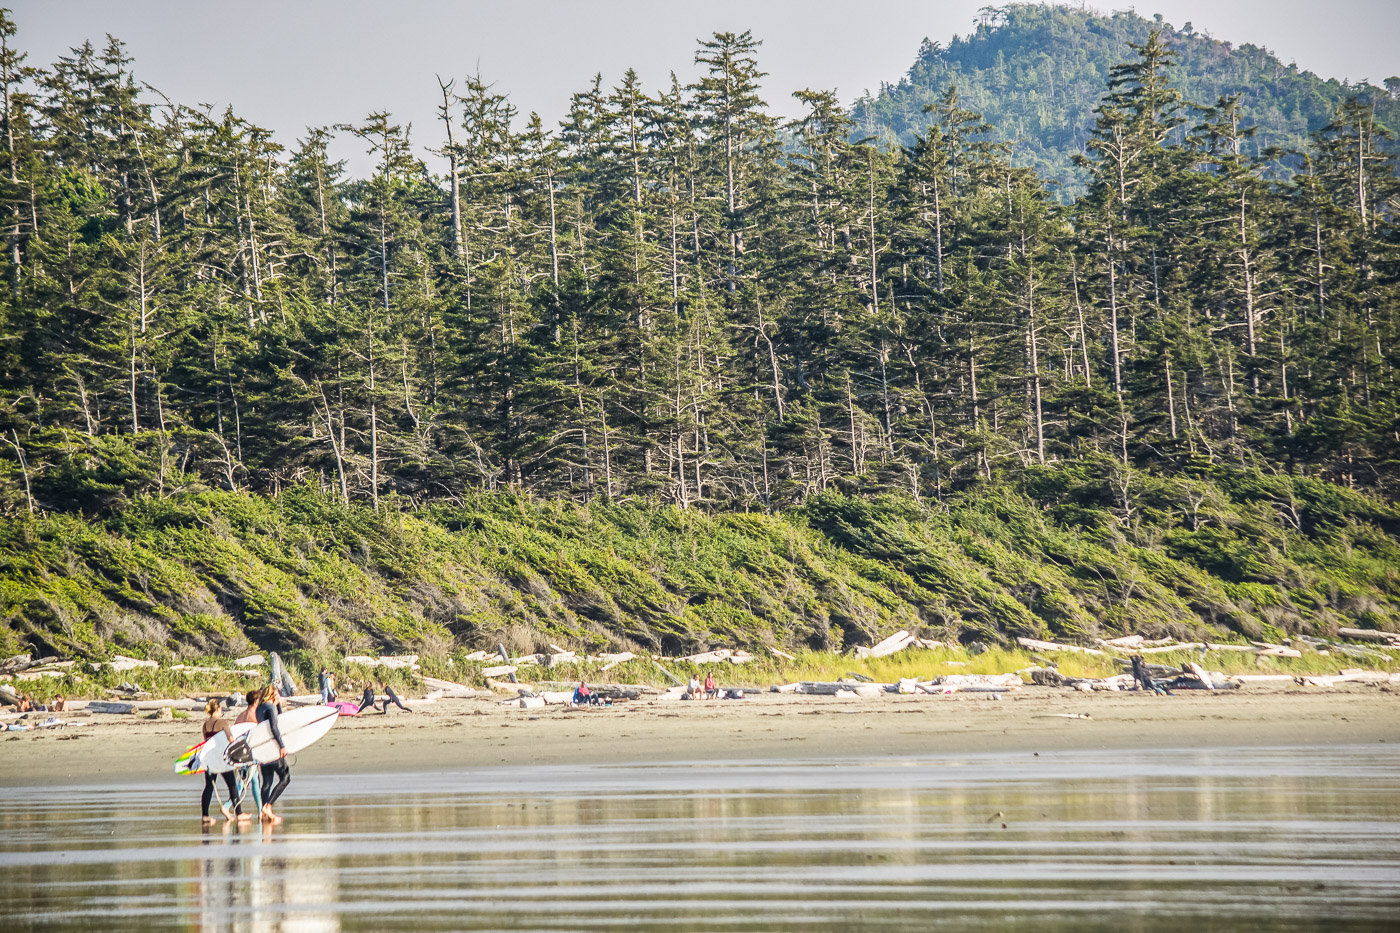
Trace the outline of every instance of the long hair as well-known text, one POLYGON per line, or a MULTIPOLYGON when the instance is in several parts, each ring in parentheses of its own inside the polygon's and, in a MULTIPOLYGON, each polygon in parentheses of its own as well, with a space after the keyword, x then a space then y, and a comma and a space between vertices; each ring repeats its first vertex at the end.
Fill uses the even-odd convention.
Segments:
POLYGON ((204 708, 206 715, 212 718, 216 717, 221 707, 221 701, 217 698, 213 698, 206 703, 204 708))

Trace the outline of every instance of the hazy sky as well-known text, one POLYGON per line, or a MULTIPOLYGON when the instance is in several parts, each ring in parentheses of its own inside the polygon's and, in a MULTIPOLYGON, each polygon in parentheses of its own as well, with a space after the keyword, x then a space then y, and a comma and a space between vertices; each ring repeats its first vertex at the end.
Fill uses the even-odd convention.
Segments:
MULTIPOLYGON (((674 69, 683 82, 693 78, 695 41, 716 31, 751 30, 761 39, 766 98, 775 113, 794 115, 791 91, 805 88, 836 89, 846 102, 884 82, 896 82, 911 64, 924 36, 939 42, 970 32, 976 12, 989 0, 743 0, 514 0, 120 0, 9 0, 29 64, 47 65, 86 38, 100 45, 107 32, 127 42, 136 75, 180 103, 232 104, 239 115, 273 130, 288 145, 309 126, 354 121, 374 110, 387 109, 412 126, 419 146, 437 144, 435 73, 450 78, 477 72, 503 90, 522 112, 538 111, 549 125, 565 115, 570 94, 584 89, 597 71, 610 86, 628 66, 636 68, 647 88, 658 88, 674 69)), ((1146 16, 1158 12, 1177 27, 1187 22, 1219 39, 1265 45, 1283 59, 1324 76, 1379 82, 1400 70, 1400 2, 1377 0, 1160 0, 1130 5, 1146 16)), ((347 145, 340 150, 357 173, 366 165, 347 145)), ((1124 7, 1107 1, 1100 8, 1124 7)))

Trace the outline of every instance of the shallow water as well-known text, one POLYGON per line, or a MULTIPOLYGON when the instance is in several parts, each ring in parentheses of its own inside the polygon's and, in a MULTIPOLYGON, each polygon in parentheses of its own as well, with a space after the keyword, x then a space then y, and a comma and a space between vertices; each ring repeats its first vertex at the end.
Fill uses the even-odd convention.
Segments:
POLYGON ((0 929, 415 930, 655 930, 988 929, 1089 930, 1395 929, 1400 910, 1400 748, 1376 747, 996 755, 950 758, 525 769, 335 778, 295 772, 278 827, 201 831, 197 818, 199 779, 173 779, 141 787, 0 789, 0 929))

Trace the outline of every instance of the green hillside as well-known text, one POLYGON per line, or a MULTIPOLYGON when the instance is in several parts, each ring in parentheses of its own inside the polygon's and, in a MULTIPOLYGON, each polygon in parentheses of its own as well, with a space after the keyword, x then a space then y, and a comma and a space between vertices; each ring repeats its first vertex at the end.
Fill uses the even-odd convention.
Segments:
POLYGON ((233 656, 268 647, 308 659, 391 646, 442 658, 459 646, 508 645, 521 652, 553 644, 685 653, 717 646, 835 651, 873 642, 903 627, 948 640, 996 642, 1017 635, 1076 639, 1139 632, 1203 635, 1219 641, 1334 632, 1339 623, 1395 628, 1400 614, 1400 510, 1323 482, 1228 470, 1174 480, 1121 471, 1110 461, 1031 471, 1021 480, 929 507, 900 496, 866 500, 827 492, 783 514, 708 514, 656 504, 576 505, 487 492, 426 510, 345 506, 311 488, 294 488, 274 497, 203 490, 192 476, 167 476, 174 494, 139 489, 144 471, 122 472, 159 455, 118 444, 85 454, 111 487, 127 486, 101 514, 21 515, 0 525, 0 650, 96 656, 115 650, 155 657, 233 656), (1136 514, 1126 526, 1114 502, 1123 481, 1135 488, 1136 514))
POLYGON ((1143 43, 1153 27, 1161 29, 1164 40, 1180 55, 1173 79, 1187 100, 1207 107, 1226 95, 1238 95, 1244 124, 1260 127, 1248 145, 1251 156, 1273 147, 1302 150, 1311 134, 1327 124, 1342 101, 1356 95, 1374 109, 1376 121, 1394 134, 1400 127, 1400 79, 1390 89, 1323 78, 1280 60, 1268 50, 1252 44, 1235 45, 1212 38, 1188 23, 1176 26, 1129 11, 1102 13, 1091 8, 1021 3, 994 8, 971 36, 956 36, 946 45, 925 39, 914 64, 899 82, 884 86, 876 96, 857 101, 852 111, 860 127, 887 142, 911 143, 930 123, 923 107, 933 104, 954 84, 965 106, 982 114, 998 139, 1015 142, 1017 164, 1032 166, 1045 178, 1064 182, 1071 192, 1082 190, 1088 177, 1071 159, 1082 151, 1094 127, 1094 111, 1105 91, 1110 69, 1130 56, 1129 43, 1143 43))

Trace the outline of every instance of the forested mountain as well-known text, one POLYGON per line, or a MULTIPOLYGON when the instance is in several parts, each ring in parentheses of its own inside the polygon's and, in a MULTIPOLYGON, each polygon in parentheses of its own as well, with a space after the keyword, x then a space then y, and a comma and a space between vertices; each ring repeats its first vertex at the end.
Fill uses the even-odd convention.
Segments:
POLYGON ((552 593, 572 630, 622 641, 792 638, 828 646, 910 618, 952 636, 1201 624, 1242 631, 1397 620, 1397 316, 1396 165, 1374 108, 1348 97, 1308 139, 1290 178, 1274 174, 1238 99, 1184 102, 1174 41, 1163 29, 1118 50, 1084 147, 1085 195, 1065 206, 951 86, 940 93, 919 136, 896 148, 853 140, 855 120, 830 93, 800 91, 807 114, 786 128, 767 112, 755 38, 719 33, 696 49, 701 79, 648 92, 632 73, 579 91, 561 128, 547 128, 478 78, 443 86, 438 164, 427 166, 390 113, 311 131, 289 152, 234 112, 208 113, 143 92, 121 43, 79 47, 49 68, 30 68, 2 22, 3 154, 0 158, 0 451, 0 506, 13 526, 0 549, 0 607, 11 629, 53 646, 120 633, 143 644, 208 643, 201 631, 237 630, 277 644, 324 630, 401 641, 414 631, 480 636, 503 624, 544 625, 528 606, 552 593), (664 535, 676 511, 784 513, 780 524, 743 527, 784 557, 768 566, 746 545, 728 553, 732 574, 762 578, 752 591, 697 585, 671 567, 664 535), (776 527, 808 528, 882 594, 870 615, 776 527), (570 563, 594 516, 653 547, 570 563), (333 133, 355 138, 377 161, 370 178, 349 178, 327 152, 333 133), (633 589, 649 573, 658 589, 635 609, 587 595, 633 589), (374 584, 345 591, 341 560, 375 569, 374 584), (391 518, 412 512, 460 537, 448 540, 391 518), (239 549, 277 569, 271 596, 239 549), (516 504, 526 533, 487 533, 516 504), (291 490, 325 510, 262 503, 291 490), (180 579, 201 581, 211 600, 186 600, 180 579), (816 580, 797 609, 787 602, 800 578, 816 580), (470 589, 497 602, 443 597, 470 589), (564 505, 568 521, 529 503, 564 505))
MULTIPOLYGON (((1400 78, 1390 78, 1384 88, 1326 79, 1283 62, 1263 47, 1219 41, 1185 23, 1180 28, 1127 11, 1104 14, 1090 8, 1019 3, 986 9, 973 34, 953 38, 946 46, 926 39, 906 77, 855 103, 853 111, 861 130, 887 142, 909 144, 927 129, 926 107, 934 105, 951 84, 956 86, 962 102, 994 127, 993 139, 1015 143, 1015 164, 1033 166, 1044 178, 1064 183, 1071 194, 1081 194, 1090 176, 1073 161, 1092 139, 1096 109, 1114 66, 1122 61, 1127 43, 1142 43, 1155 28, 1178 55, 1172 81, 1187 101, 1208 106, 1227 96, 1237 97, 1240 123, 1258 130, 1244 145, 1248 155, 1257 156, 1269 148, 1304 150, 1310 135, 1330 123, 1338 106, 1352 96, 1371 109, 1378 124, 1393 134, 1400 130, 1400 78)), ((1187 128, 1184 124, 1173 141, 1180 142, 1187 128)))

